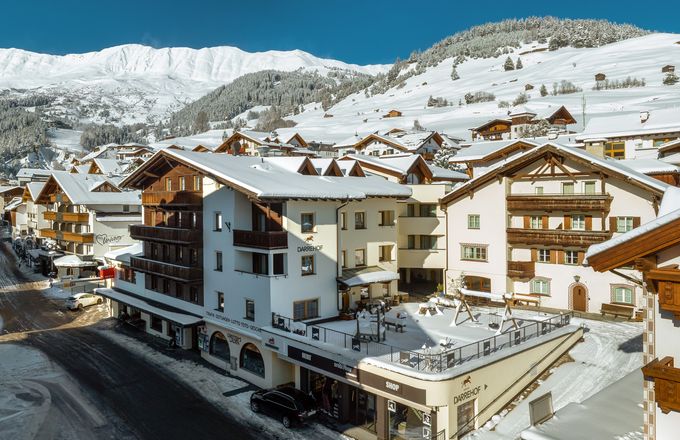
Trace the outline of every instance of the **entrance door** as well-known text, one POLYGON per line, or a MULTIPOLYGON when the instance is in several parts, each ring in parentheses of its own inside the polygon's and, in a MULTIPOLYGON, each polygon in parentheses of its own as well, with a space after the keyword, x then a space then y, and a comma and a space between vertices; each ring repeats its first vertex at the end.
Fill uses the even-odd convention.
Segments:
POLYGON ((572 306, 573 310, 585 312, 587 303, 587 295, 586 290, 584 286, 579 284, 572 287, 572 306))

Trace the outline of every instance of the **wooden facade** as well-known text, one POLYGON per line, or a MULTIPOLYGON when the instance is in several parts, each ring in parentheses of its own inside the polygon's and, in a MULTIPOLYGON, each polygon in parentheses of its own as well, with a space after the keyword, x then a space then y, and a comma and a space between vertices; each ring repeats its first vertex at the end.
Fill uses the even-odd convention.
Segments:
POLYGON ((486 140, 499 140, 503 139, 503 135, 511 132, 512 122, 508 120, 496 119, 475 128, 470 129, 472 133, 472 141, 476 140, 479 138, 486 140))

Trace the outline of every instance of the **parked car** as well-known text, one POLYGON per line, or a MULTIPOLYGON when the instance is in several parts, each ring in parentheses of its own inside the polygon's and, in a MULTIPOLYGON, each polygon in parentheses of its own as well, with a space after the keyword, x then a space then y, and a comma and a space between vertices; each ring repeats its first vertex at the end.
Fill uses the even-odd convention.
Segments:
POLYGON ((71 310, 82 310, 83 308, 88 306, 102 304, 103 302, 103 298, 97 295, 90 293, 78 293, 69 297, 66 301, 66 307, 71 310))
POLYGON ((250 400, 251 410, 255 412, 262 412, 280 420, 287 429, 296 424, 301 424, 315 415, 317 406, 314 398, 293 387, 287 386, 278 388, 265 390, 260 390, 253 393, 250 400))

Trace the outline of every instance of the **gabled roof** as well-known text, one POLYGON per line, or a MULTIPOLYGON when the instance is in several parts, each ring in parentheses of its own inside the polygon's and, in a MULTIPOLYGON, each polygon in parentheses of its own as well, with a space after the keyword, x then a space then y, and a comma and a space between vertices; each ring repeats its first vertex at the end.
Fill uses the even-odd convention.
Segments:
POLYGON ((643 188, 660 196, 665 192, 669 185, 654 178, 633 170, 613 159, 607 159, 593 155, 583 150, 554 143, 547 143, 511 157, 492 166, 483 174, 459 185, 439 201, 443 204, 448 204, 466 195, 500 175, 509 175, 531 163, 544 157, 548 154, 552 154, 572 159, 578 162, 586 164, 608 175, 616 177, 643 188))
POLYGON ((4 206, 4 210, 9 212, 19 207, 23 202, 22 197, 14 197, 13 199, 4 206))
POLYGON ((88 164, 77 165, 71 168, 70 172, 74 174, 88 174, 90 169, 91 163, 86 163, 88 164))
POLYGON ((124 168, 125 164, 115 159, 110 159, 96 158, 92 160, 88 173, 93 174, 97 170, 102 174, 106 175, 113 174, 120 174, 124 168))
POLYGON ((16 175, 17 179, 21 178, 25 178, 34 179, 36 176, 46 178, 50 175, 52 171, 47 169, 27 168, 20 168, 16 175))
POLYGON ((332 158, 312 158, 311 162, 317 171, 318 175, 335 176, 343 176, 343 173, 336 160, 332 158))
POLYGON ((25 185, 23 197, 23 200, 28 201, 28 200, 32 201, 36 201, 46 182, 30 182, 25 185))
POLYGON ((233 156, 221 154, 192 152, 177 150, 164 150, 158 152, 120 183, 125 187, 143 187, 145 181, 152 178, 145 172, 156 165, 174 161, 196 170, 201 173, 251 197, 266 200, 304 199, 325 200, 360 200, 370 197, 384 197, 405 198, 410 196, 411 192, 409 188, 380 178, 360 177, 337 177, 305 175, 272 165, 263 158, 244 156, 233 156))
POLYGON ((680 173, 680 167, 674 165, 657 159, 626 159, 618 161, 623 165, 634 170, 646 175, 665 174, 676 174, 680 173))
POLYGON ((622 113, 612 116, 598 117, 594 117, 589 120, 583 132, 576 136, 577 140, 587 140, 591 138, 608 138, 660 133, 671 133, 680 132, 680 109, 674 108, 662 109, 650 110, 648 119, 643 123, 639 112, 634 112, 622 113))
POLYGON ((336 163, 344 176, 366 177, 365 173, 359 162, 355 160, 337 160, 336 163))
POLYGON ((0 195, 4 195, 6 193, 21 190, 23 193, 23 188, 20 186, 0 186, 0 195))
POLYGON ((402 143, 398 140, 393 138, 375 133, 371 133, 362 139, 353 146, 358 148, 372 141, 374 141, 388 145, 393 147, 403 152, 406 152, 410 150, 409 147, 402 143))
POLYGON ((483 129, 496 124, 498 123, 502 123, 507 125, 511 125, 511 120, 507 119, 500 119, 496 118, 498 119, 493 119, 484 123, 483 124, 476 127, 471 128, 468 130, 475 131, 483 131, 483 129))
POLYGON ((384 156, 378 156, 355 154, 350 154, 339 159, 340 163, 347 160, 354 160, 358 162, 366 169, 389 174, 403 179, 416 168, 420 168, 425 176, 432 180, 444 180, 459 181, 468 180, 469 177, 465 174, 452 170, 448 170, 428 164, 419 154, 404 154, 384 156))
POLYGON ((667 154, 676 150, 680 150, 680 138, 674 140, 672 140, 663 144, 659 146, 659 152, 662 156, 663 155, 667 154))
POLYGON ((626 265, 638 258, 644 257, 658 251, 680 243, 680 188, 669 187, 663 197, 659 212, 659 217, 639 227, 599 244, 590 246, 586 254, 584 264, 590 265, 596 270, 602 272, 626 265))
POLYGON ((265 162, 281 168, 291 172, 310 175, 317 175, 316 170, 310 159, 304 156, 283 157, 279 156, 275 156, 273 157, 264 157, 263 159, 265 162))
POLYGON ((449 163, 478 162, 484 162, 505 156, 513 152, 520 150, 524 151, 536 147, 538 143, 524 139, 513 139, 509 140, 483 141, 468 144, 463 146, 454 156, 449 159, 449 163))
POLYGON ((67 196, 71 204, 78 205, 114 205, 118 204, 133 205, 137 205, 141 204, 141 195, 139 191, 101 192, 94 191, 105 182, 117 188, 115 181, 103 175, 93 174, 75 174, 63 171, 54 171, 51 176, 45 184, 38 197, 37 201, 41 203, 47 203, 51 194, 58 188, 67 196))

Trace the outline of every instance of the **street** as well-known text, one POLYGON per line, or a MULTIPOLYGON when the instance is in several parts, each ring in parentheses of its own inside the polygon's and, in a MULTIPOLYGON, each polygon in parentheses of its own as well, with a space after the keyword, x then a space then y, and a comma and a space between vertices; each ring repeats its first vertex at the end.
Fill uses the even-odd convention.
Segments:
POLYGON ((79 313, 68 312, 42 295, 33 282, 19 270, 14 253, 5 242, 0 247, 0 439, 184 439, 251 438, 247 426, 223 413, 193 390, 124 347, 113 343, 88 326, 92 324, 79 313))

